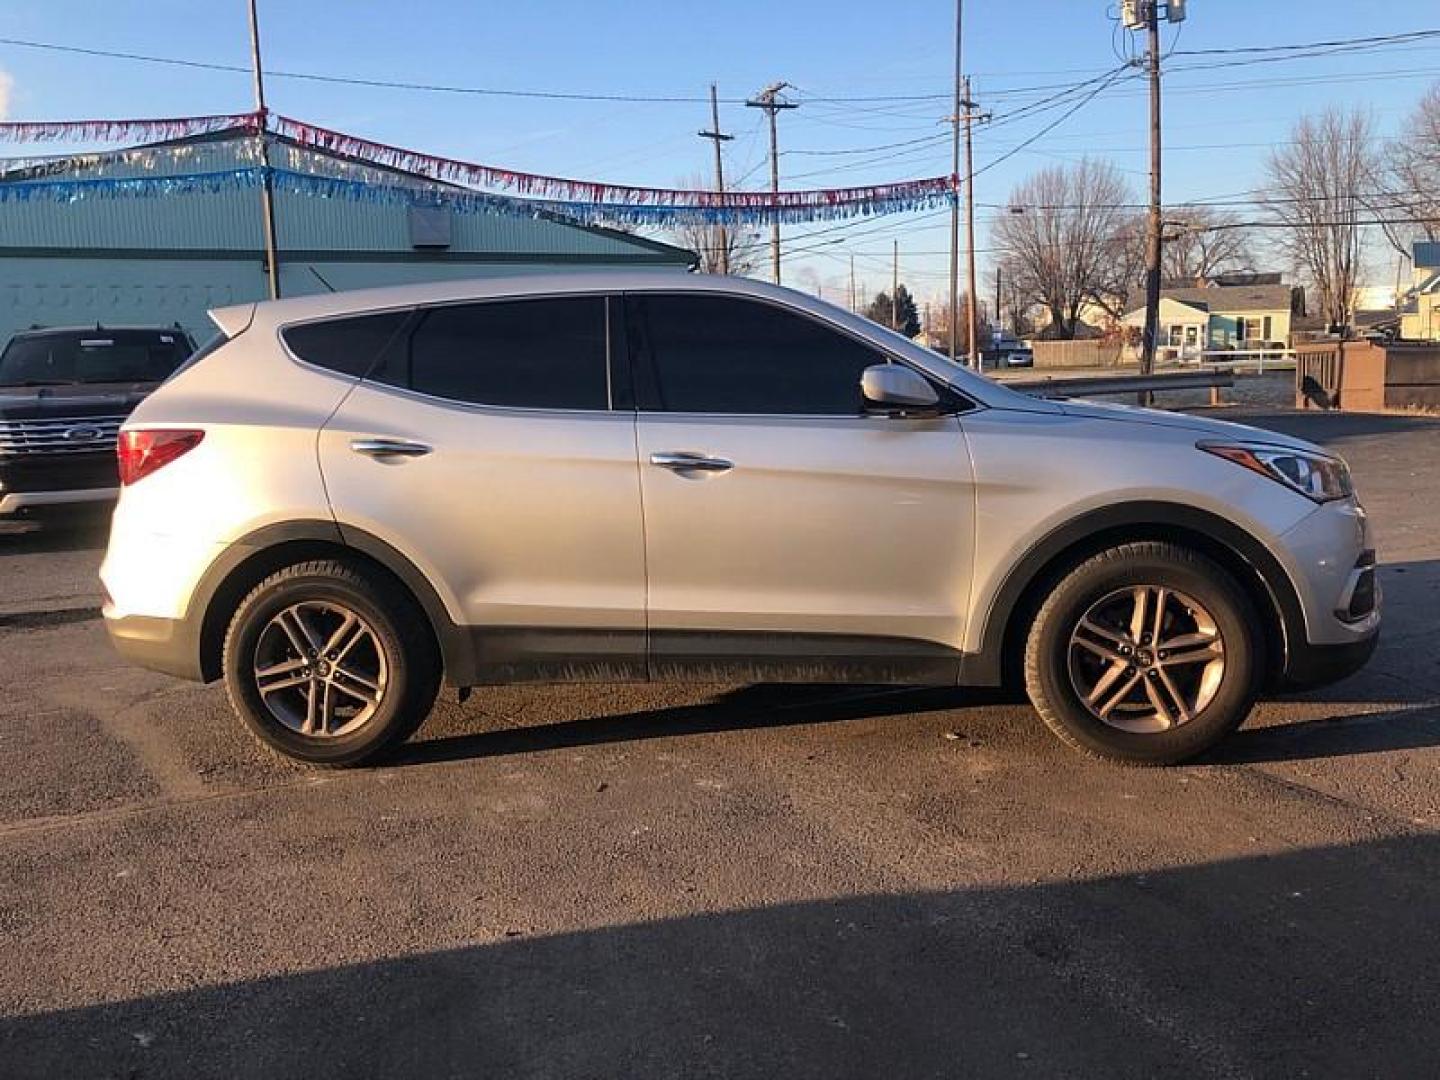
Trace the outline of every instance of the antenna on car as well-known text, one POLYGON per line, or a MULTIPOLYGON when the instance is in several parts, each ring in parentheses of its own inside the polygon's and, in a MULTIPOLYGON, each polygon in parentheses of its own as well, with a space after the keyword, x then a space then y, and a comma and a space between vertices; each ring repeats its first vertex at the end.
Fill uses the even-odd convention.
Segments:
POLYGON ((332 294, 337 291, 320 273, 313 265, 308 265, 307 268, 332 294))

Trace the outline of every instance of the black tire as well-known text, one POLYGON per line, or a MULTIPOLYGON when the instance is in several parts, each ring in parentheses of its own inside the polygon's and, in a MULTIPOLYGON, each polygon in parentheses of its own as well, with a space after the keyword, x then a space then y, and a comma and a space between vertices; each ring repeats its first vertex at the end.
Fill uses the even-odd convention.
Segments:
MULTIPOLYGON (((1230 574, 1215 562, 1186 547, 1158 542, 1125 544, 1096 554, 1066 573, 1043 602, 1029 631, 1024 663, 1026 689, 1034 707, 1051 731, 1073 748, 1093 756, 1136 765, 1164 765, 1186 761, 1209 749, 1244 723, 1254 704, 1264 667, 1264 637, 1254 607, 1230 574), (1204 705, 1166 730, 1124 730, 1101 718, 1086 703, 1072 676, 1072 636, 1084 616, 1108 597, 1137 586, 1155 586, 1193 598, 1211 618, 1222 643, 1224 663, 1204 705)), ((1122 668, 1112 685, 1124 688, 1132 671, 1155 675, 1137 658, 1137 668, 1122 668)), ((1143 680, 1128 701, 1141 700, 1148 691, 1143 680)), ((1158 656, 1149 652, 1143 661, 1154 663, 1158 656)), ((1100 697, 1100 709, 1110 693, 1100 697)))
POLYGON ((229 624, 223 645, 222 668, 230 703, 247 727, 267 748, 291 760, 318 767, 349 767, 370 761, 407 740, 425 720, 438 694, 442 667, 428 619, 410 595, 392 581, 339 559, 309 561, 284 568, 263 579, 239 604, 229 624), (372 633, 365 646, 384 668, 383 689, 369 716, 349 731, 323 736, 303 733, 284 723, 265 702, 254 674, 263 635, 277 615, 296 604, 338 605, 360 617, 372 633))

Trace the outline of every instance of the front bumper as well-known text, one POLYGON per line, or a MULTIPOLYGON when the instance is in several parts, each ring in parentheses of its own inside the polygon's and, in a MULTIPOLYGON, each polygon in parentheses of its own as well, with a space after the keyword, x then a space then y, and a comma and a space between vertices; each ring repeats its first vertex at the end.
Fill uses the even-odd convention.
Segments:
POLYGON ((1286 620, 1286 660, 1279 684, 1284 689, 1306 689, 1330 684, 1351 675, 1366 664, 1377 648, 1382 602, 1368 520, 1361 505, 1353 498, 1323 505, 1282 536, 1303 615, 1302 620, 1286 620))
POLYGON ((119 494, 118 488, 86 488, 73 490, 13 492, 0 494, 0 517, 57 508, 99 504, 116 501, 119 494))
POLYGON ((1378 627, 1367 637, 1345 644, 1314 645, 1307 643, 1292 644, 1287 661, 1282 688, 1288 690, 1308 690, 1331 684, 1347 677, 1364 667, 1377 648, 1379 636, 1378 627))
POLYGON ((115 648, 126 660, 146 668, 191 681, 203 681, 197 630, 189 620, 163 618, 138 615, 116 616, 108 604, 104 612, 107 631, 115 648))
POLYGON ((70 454, 37 453, 0 455, 0 516, 42 511, 49 508, 102 504, 116 501, 119 493, 119 480, 115 453, 111 450, 104 452, 81 452, 70 454))

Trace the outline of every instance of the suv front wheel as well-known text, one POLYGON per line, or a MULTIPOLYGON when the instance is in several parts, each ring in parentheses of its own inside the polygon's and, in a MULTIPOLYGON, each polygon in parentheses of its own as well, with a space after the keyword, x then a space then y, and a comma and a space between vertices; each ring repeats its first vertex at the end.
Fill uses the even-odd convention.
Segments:
POLYGON ((239 604, 225 637, 222 666, 230 702, 245 724, 265 744, 282 755, 311 765, 342 766, 359 764, 406 740, 425 719, 438 693, 441 663, 427 621, 411 597, 394 584, 341 560, 319 560, 285 567, 262 580, 239 604))
POLYGON ((1127 544, 1098 553, 1066 573, 1043 603, 1030 630, 1025 655, 1026 688, 1034 706, 1048 727, 1070 746, 1096 756, 1136 764, 1171 764, 1199 755, 1240 726, 1251 711, 1258 689, 1263 643, 1253 606, 1227 571, 1209 559, 1177 544, 1147 542, 1127 544))

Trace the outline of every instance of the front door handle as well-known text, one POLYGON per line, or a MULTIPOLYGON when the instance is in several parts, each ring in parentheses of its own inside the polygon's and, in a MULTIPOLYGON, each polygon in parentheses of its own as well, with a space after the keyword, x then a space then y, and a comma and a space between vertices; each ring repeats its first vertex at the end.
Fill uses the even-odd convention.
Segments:
POLYGON ((408 439, 376 437, 355 439, 350 442, 350 449, 355 453, 374 458, 399 457, 417 457, 429 454, 434 449, 429 445, 408 439))
POLYGON ((719 473, 728 471, 734 468, 734 462, 725 459, 692 452, 658 452, 650 455, 650 464, 677 471, 685 471, 719 473))

